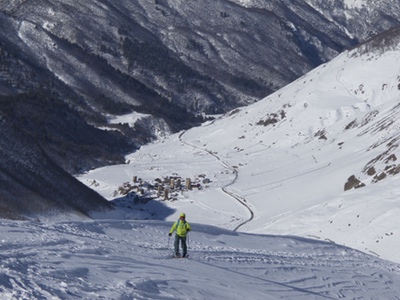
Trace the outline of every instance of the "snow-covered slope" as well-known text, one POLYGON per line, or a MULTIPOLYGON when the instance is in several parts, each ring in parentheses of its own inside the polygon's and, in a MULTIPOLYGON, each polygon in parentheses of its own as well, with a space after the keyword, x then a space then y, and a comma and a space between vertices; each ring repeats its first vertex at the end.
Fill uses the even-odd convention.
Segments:
POLYGON ((53 299, 87 299, 250 299, 254 300, 277 299, 397 299, 400 292, 400 266, 351 249, 324 242, 291 237, 249 235, 192 223, 194 229, 189 238, 190 259, 171 259, 172 240, 168 240, 167 234, 170 224, 158 221, 135 221, 101 220, 103 221, 42 223, 1 221, 0 299, 53 299))
POLYGON ((391 45, 382 42, 385 36, 352 51, 344 53, 331 62, 323 65, 272 95, 253 105, 233 111, 214 121, 170 137, 160 142, 147 146, 127 157, 129 164, 96 170, 80 177, 83 182, 90 185, 107 198, 113 199, 119 186, 137 176, 149 182, 156 178, 171 176, 174 172, 183 178, 199 178, 200 173, 211 180, 202 190, 186 191, 175 196, 176 200, 164 202, 166 206, 177 211, 154 217, 173 221, 180 211, 185 211, 194 222, 214 225, 243 232, 269 234, 290 234, 337 242, 400 263, 400 256, 397 250, 400 245, 399 238, 398 197, 400 190, 397 186, 399 168, 397 164, 399 125, 398 119, 400 94, 398 34, 394 31, 385 39, 392 41, 391 45))

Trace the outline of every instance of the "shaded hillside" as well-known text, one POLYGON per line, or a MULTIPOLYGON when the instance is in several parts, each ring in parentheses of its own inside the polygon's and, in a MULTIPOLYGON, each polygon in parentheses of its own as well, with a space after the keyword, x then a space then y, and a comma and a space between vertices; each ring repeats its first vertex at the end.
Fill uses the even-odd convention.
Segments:
MULTIPOLYGON (((7 17, 11 16, 12 20, 8 36, 27 55, 49 70, 68 85, 80 90, 92 104, 102 93, 115 102, 124 102, 143 106, 153 99, 160 103, 164 97, 169 102, 196 113, 221 113, 237 106, 254 102, 285 85, 321 63, 327 61, 344 49, 356 44, 357 38, 349 37, 344 30, 322 16, 315 10, 301 2, 289 6, 275 0, 272 7, 249 9, 225 0, 213 1, 206 4, 196 1, 147 1, 143 2, 121 1, 92 1, 81 3, 74 0, 51 2, 35 0, 26 2, 16 1, 14 6, 10 5, 4 10, 7 17), (146 93, 140 92, 144 87, 139 85, 137 80, 149 89, 146 93)), ((165 111, 163 118, 169 116, 165 111)))
POLYGON ((0 195, 0 217, 5 218, 15 218, 36 217, 45 214, 69 213, 83 215, 88 215, 90 211, 110 209, 109 203, 95 192, 91 190, 76 180, 58 166, 50 159, 47 156, 34 141, 16 128, 7 120, 3 116, 0 121, 0 134, 2 138, 0 140, 0 180, 1 184, 0 195))
MULTIPOLYGON (((99 166, 99 162, 114 164, 117 163, 124 163, 124 158, 122 153, 134 150, 134 145, 128 143, 123 135, 118 131, 104 131, 87 124, 84 120, 82 114, 70 107, 61 100, 59 95, 52 95, 47 91, 43 90, 36 93, 26 93, 13 96, 0 96, 0 115, 10 123, 38 143, 45 152, 58 164, 69 172, 76 173, 99 166)), ((3 147, 8 148, 7 143, 3 147)))

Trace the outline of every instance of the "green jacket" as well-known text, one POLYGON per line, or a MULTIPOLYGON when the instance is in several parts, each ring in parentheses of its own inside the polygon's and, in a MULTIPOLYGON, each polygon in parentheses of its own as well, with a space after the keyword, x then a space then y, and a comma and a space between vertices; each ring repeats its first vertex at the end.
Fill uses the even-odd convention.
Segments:
POLYGON ((186 237, 188 231, 192 230, 191 229, 190 225, 185 220, 183 221, 179 219, 173 224, 170 230, 171 235, 176 229, 177 236, 178 235, 182 237, 186 237))

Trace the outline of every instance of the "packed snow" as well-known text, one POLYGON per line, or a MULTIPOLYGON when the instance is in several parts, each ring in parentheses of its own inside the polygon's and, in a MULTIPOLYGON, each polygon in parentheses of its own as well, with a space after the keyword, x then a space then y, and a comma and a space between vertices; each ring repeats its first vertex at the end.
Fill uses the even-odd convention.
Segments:
POLYGON ((1 248, 0 299, 283 299, 398 299, 400 291, 400 266, 351 249, 330 243, 289 236, 256 235, 241 233, 200 224, 191 223, 194 230, 189 235, 189 258, 175 259, 171 257, 172 240, 167 235, 170 225, 164 221, 104 220, 79 222, 75 221, 61 222, 21 222, 1 221, 0 231, 3 238, 1 248))

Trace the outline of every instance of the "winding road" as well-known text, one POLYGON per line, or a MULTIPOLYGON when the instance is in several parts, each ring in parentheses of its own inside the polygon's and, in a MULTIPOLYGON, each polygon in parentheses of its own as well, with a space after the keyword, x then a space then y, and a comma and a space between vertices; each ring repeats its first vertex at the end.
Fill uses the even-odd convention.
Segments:
POLYGON ((233 172, 235 176, 233 180, 228 184, 221 188, 224 193, 231 197, 245 207, 249 211, 250 217, 246 219, 237 225, 233 230, 238 231, 241 227, 250 222, 254 219, 254 212, 247 203, 246 199, 228 190, 228 187, 234 184, 237 180, 239 176, 239 171, 235 168, 230 165, 225 161, 224 161, 217 155, 211 151, 194 145, 187 142, 182 138, 186 131, 183 131, 179 136, 179 141, 184 144, 188 146, 207 153, 212 156, 227 169, 233 172))

